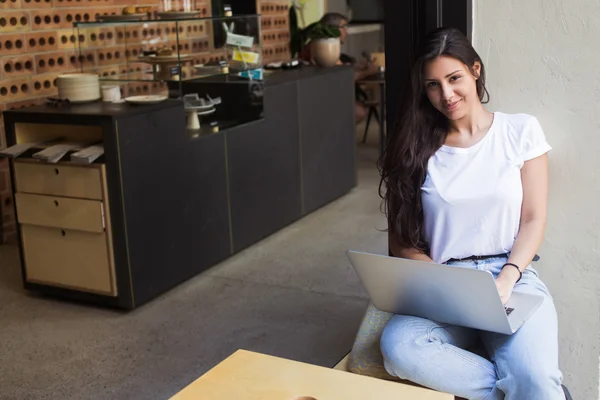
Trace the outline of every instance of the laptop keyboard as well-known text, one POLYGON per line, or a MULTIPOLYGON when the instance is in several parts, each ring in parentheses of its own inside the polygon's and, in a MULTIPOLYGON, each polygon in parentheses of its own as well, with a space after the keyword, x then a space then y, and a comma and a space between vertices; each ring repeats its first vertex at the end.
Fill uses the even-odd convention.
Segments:
POLYGON ((511 314, 512 311, 514 311, 514 308, 511 308, 505 307, 506 314, 507 316, 511 314))

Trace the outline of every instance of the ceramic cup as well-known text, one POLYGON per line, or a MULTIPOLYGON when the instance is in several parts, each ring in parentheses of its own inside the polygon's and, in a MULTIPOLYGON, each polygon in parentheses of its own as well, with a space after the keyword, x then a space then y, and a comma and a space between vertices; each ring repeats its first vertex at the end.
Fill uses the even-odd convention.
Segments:
POLYGON ((121 99, 121 91, 119 86, 117 85, 103 85, 102 87, 101 85, 102 98, 104 102, 113 102, 120 101, 121 99))

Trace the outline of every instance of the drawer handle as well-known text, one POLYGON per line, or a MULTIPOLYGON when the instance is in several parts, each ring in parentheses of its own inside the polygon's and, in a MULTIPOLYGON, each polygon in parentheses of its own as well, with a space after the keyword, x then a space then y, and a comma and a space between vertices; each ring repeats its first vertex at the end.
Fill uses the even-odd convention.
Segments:
POLYGON ((59 205, 58 201, 56 200, 54 200, 54 203, 57 208, 59 205))
POLYGON ((66 236, 66 231, 65 230, 61 230, 61 234, 63 237, 66 236))
POLYGON ((57 168, 54 169, 55 175, 59 175, 59 169, 57 168))

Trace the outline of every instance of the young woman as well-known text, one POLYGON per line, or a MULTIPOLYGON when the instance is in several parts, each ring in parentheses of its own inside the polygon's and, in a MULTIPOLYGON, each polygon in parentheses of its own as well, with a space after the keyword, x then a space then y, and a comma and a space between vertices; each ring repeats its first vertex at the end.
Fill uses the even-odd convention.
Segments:
POLYGON ((470 399, 547 400, 570 399, 568 392, 561 384, 562 376, 558 366, 557 316, 552 298, 537 272, 531 265, 544 236, 548 187, 547 153, 550 149, 538 120, 534 116, 487 111, 482 104, 486 96, 484 64, 466 37, 459 30, 443 28, 432 33, 426 38, 413 66, 410 86, 396 130, 389 137, 386 152, 380 162, 390 237, 390 250, 394 256, 447 264, 456 267, 486 270, 493 274, 502 301, 506 304, 513 291, 543 295, 544 302, 516 333, 510 336, 443 324, 417 317, 397 315, 392 318, 382 334, 381 347, 387 371, 392 375, 441 391, 470 399), (485 358, 469 351, 482 344, 489 357, 485 358))

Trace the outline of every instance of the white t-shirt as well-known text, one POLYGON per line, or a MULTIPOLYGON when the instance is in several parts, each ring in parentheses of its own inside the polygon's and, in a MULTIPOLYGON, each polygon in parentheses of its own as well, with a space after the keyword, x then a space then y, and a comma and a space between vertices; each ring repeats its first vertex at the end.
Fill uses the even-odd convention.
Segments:
POLYGON ((507 114, 495 112, 492 124, 487 134, 476 144, 468 148, 443 146, 429 159, 427 176, 422 188, 422 197, 425 237, 430 247, 430 255, 434 262, 442 263, 452 258, 465 258, 471 256, 494 255, 511 251, 518 232, 523 195, 520 171, 525 161, 536 158, 552 150, 536 117, 524 114, 507 114))

